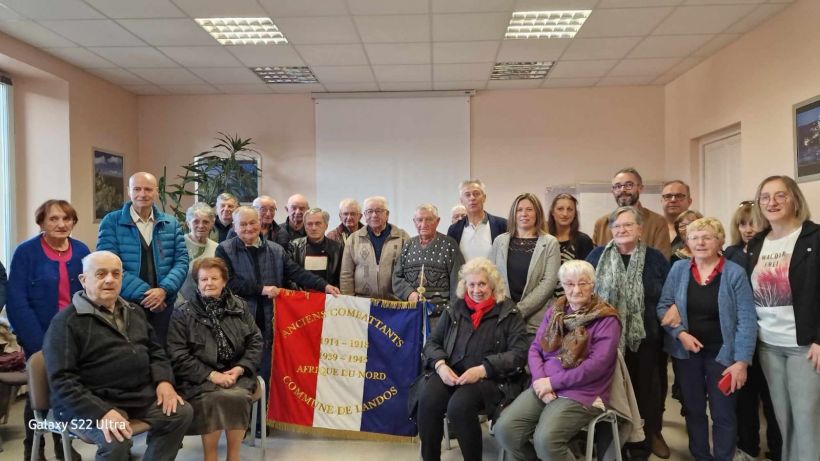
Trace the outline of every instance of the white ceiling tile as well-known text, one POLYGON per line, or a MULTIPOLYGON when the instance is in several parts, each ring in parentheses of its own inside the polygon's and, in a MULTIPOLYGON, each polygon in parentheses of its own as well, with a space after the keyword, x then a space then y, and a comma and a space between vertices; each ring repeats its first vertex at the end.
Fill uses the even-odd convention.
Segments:
POLYGON ((487 84, 487 89, 527 89, 538 88, 543 83, 543 79, 528 79, 524 80, 489 80, 487 84))
POLYGON ((219 43, 191 19, 128 19, 117 21, 123 26, 153 46, 181 46, 214 45, 219 43))
POLYGON ((497 58, 497 62, 512 62, 546 60, 552 61, 558 59, 573 39, 566 38, 560 39, 527 39, 503 40, 497 58))
POLYGON ((225 49, 235 56, 246 66, 303 66, 305 65, 292 46, 288 45, 251 45, 247 46, 233 46, 225 47, 225 49))
POLYGON ((225 67, 240 66, 243 64, 233 56, 223 46, 209 46, 189 47, 181 46, 179 47, 158 47, 159 50, 173 60, 183 66, 190 67, 225 67))
POLYGON ((0 4, 0 21, 24 20, 24 17, 9 8, 1 3, 0 4))
POLYGON ((429 0, 347 0, 351 14, 356 15, 402 14, 427 14, 429 11, 429 0))
POLYGON ((214 85, 222 92, 229 94, 263 94, 272 93, 270 86, 260 81, 259 83, 229 84, 220 84, 214 85))
POLYGON ((118 65, 131 68, 138 67, 174 67, 176 64, 154 48, 148 47, 94 47, 88 49, 99 55, 118 65))
POLYGON ((486 88, 487 80, 479 80, 477 81, 463 81, 441 82, 433 81, 433 90, 478 90, 486 88))
POLYGON ((514 9, 517 11, 533 11, 556 10, 576 10, 591 9, 597 4, 598 0, 517 0, 514 9))
POLYGON ((325 88, 329 91, 334 92, 354 92, 377 91, 379 90, 378 85, 374 82, 353 82, 349 83, 324 83, 325 88))
POLYGON ((472 42, 437 42, 433 43, 433 63, 487 62, 495 61, 499 46, 499 41, 474 41, 472 42))
POLYGON ((3 0, 1 3, 20 14, 31 19, 40 20, 46 20, 51 19, 55 20, 76 19, 103 19, 104 17, 81 0, 3 0))
POLYGON ((577 37, 582 38, 639 36, 648 34, 674 9, 670 7, 650 8, 595 9, 578 32, 577 37))
POLYGON ((512 12, 516 0, 485 0, 481 1, 471 0, 433 0, 432 5, 432 9, 434 13, 460 13, 483 12, 512 12))
POLYGON ((607 74, 606 73, 619 61, 615 60, 597 60, 593 61, 560 61, 554 65, 549 74, 549 78, 559 78, 570 79, 600 77, 607 74))
POLYGON ((148 82, 143 79, 124 69, 118 68, 98 68, 96 69, 89 69, 88 72, 98 76, 119 85, 132 84, 136 85, 139 84, 148 84, 148 82))
POLYGON ((50 20, 48 21, 39 21, 42 25, 79 44, 85 46, 138 46, 146 44, 112 20, 88 20, 54 21, 50 20))
POLYGON ((259 2, 266 11, 275 19, 282 17, 307 16, 321 16, 344 15, 348 14, 347 8, 344 0, 313 0, 309 1, 301 0, 259 0, 259 2))
POLYGON ((210 85, 204 84, 167 84, 165 85, 161 85, 162 88, 173 94, 182 95, 220 94, 220 91, 210 85))
POLYGON ((770 18, 779 12, 787 6, 787 4, 779 3, 781 4, 771 4, 761 5, 751 13, 724 31, 726 33, 744 33, 754 28, 770 18))
POLYGON ((234 17, 265 17, 266 13, 255 0, 232 0, 228 1, 220 0, 174 0, 175 4, 192 18, 234 17))
POLYGON ((658 76, 654 75, 648 76, 615 77, 605 77, 598 82, 597 86, 627 86, 646 85, 652 82, 658 76))
POLYGON ((164 95, 169 94, 168 91, 161 88, 155 85, 149 84, 144 84, 140 85, 120 85, 125 89, 137 95, 164 95))
POLYGON ((466 14, 433 14, 433 41, 459 41, 482 40, 499 40, 503 39, 511 14, 503 13, 470 13, 466 14))
POLYGON ((404 43, 402 44, 365 44, 366 51, 371 64, 431 64, 431 43, 404 43))
POLYGON ((429 82, 388 82, 380 83, 381 91, 428 91, 433 89, 432 83, 428 81, 429 82))
POLYGON ((430 41, 430 15, 389 15, 387 16, 355 16, 354 19, 358 28, 362 41, 366 43, 424 42, 430 41))
POLYGON ((246 67, 203 67, 201 68, 189 68, 189 70, 207 82, 213 84, 233 84, 256 83, 262 82, 256 74, 246 67))
POLYGON ((714 37, 714 35, 677 35, 675 36, 650 36, 646 38, 631 51, 628 57, 633 58, 683 57, 688 55, 702 46, 714 37))
POLYGON ((150 82, 161 85, 178 85, 203 84, 202 80, 188 70, 177 67, 175 68, 137 68, 127 69, 150 82))
POLYGON ((549 78, 545 80, 541 87, 544 88, 557 88, 580 87, 591 87, 596 85, 600 78, 596 77, 591 78, 549 78))
POLYGON ((373 75, 370 66, 316 66, 310 68, 321 83, 351 83, 374 82, 373 75))
POLYGON ((681 58, 658 58, 656 59, 625 59, 619 62, 607 75, 607 77, 624 77, 635 76, 658 75, 664 72, 681 61, 681 58))
POLYGON ((433 75, 434 81, 472 81, 485 80, 489 79, 494 63, 477 63, 475 64, 437 64, 433 66, 433 75))
POLYGON ((654 32, 655 35, 702 34, 720 33, 754 9, 755 5, 718 5, 716 6, 690 6, 677 8, 667 19, 662 22, 654 32))
POLYGON ((685 5, 715 5, 738 4, 760 4, 766 2, 766 0, 684 0, 682 4, 685 5))
POLYGON ((327 65, 364 65, 368 63, 367 57, 361 44, 343 44, 341 45, 300 45, 295 47, 297 51, 308 65, 314 66, 327 65))
POLYGON ((184 13, 175 6, 168 0, 84 0, 89 4, 107 16, 113 19, 156 18, 169 18, 186 17, 184 13))
POLYGON ((10 35, 32 45, 39 47, 72 47, 77 45, 77 44, 42 26, 36 22, 28 21, 0 21, 0 31, 10 35))
POLYGON ((682 3, 684 0, 601 0, 599 4, 596 7, 601 9, 606 8, 627 8, 640 7, 663 6, 676 6, 682 3))
POLYGON ((431 82, 431 65, 373 65, 373 70, 377 80, 380 84, 388 82, 431 82))
POLYGON ((359 39, 354 25, 350 17, 344 16, 336 16, 332 17, 299 17, 275 18, 276 23, 291 44, 325 44, 358 43, 359 39))
POLYGON ((742 35, 736 34, 718 34, 714 38, 692 54, 692 56, 706 57, 715 53, 724 47, 738 39, 742 35))
POLYGON ((44 48, 45 51, 82 68, 90 68, 117 67, 113 63, 84 48, 74 47, 68 48, 44 48))
POLYGON ((271 84, 270 87, 274 93, 302 93, 321 92, 325 92, 323 85, 319 84, 271 84))
POLYGON ((624 37, 620 38, 597 38, 591 39, 575 38, 561 57, 562 60, 584 60, 607 59, 619 59, 626 55, 641 39, 641 37, 624 37))

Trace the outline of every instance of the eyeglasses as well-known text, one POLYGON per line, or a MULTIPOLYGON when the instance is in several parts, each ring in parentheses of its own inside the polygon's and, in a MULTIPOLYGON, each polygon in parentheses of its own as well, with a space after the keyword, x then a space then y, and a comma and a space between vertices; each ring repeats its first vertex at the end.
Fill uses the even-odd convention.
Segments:
POLYGON ((364 214, 370 216, 370 215, 379 214, 383 214, 388 210, 382 209, 366 209, 365 211, 364 209, 364 214))
POLYGON ((636 225, 638 223, 632 222, 627 222, 629 223, 618 224, 612 225, 611 228, 614 231, 618 231, 622 229, 625 230, 629 230, 633 229, 636 225))
POLYGON ((260 213, 264 213, 271 212, 275 213, 277 209, 278 208, 272 207, 255 207, 260 213))
POLYGON ((628 181, 630 182, 612 184, 614 185, 611 186, 612 190, 613 191, 626 190, 628 191, 633 189, 637 186, 634 182, 628 181))
POLYGON ((772 197, 768 194, 760 195, 758 202, 762 205, 768 205, 773 198, 776 202, 781 204, 786 202, 789 196, 786 192, 781 191, 776 193, 772 197))
POLYGON ((678 201, 683 200, 687 198, 687 194, 680 193, 674 194, 668 193, 670 194, 663 194, 661 197, 666 201, 672 201, 673 199, 678 201))
POLYGON ((418 223, 416 224, 423 223, 432 223, 436 221, 437 217, 427 216, 428 217, 418 218, 419 217, 413 218, 413 222, 418 223))
POLYGON ((713 235, 705 235, 701 236, 688 236, 687 239, 692 242, 702 241, 705 242, 711 242, 717 240, 717 237, 713 235))
POLYGON ((564 287, 565 291, 571 291, 576 287, 583 290, 589 288, 593 285, 591 282, 580 282, 576 283, 568 282, 561 282, 562 286, 564 287))

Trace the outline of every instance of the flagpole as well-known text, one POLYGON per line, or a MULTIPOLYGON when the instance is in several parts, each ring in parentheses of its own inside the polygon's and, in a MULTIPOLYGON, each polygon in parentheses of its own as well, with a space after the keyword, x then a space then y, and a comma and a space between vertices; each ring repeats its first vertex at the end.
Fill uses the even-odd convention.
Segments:
POLYGON ((425 282, 425 278, 424 271, 425 266, 423 263, 419 277, 419 285, 416 290, 416 293, 418 293, 418 302, 422 302, 423 322, 422 328, 423 334, 423 340, 426 344, 427 334, 427 326, 429 322, 427 310, 425 304, 426 299, 424 295, 426 291, 424 286, 425 282))

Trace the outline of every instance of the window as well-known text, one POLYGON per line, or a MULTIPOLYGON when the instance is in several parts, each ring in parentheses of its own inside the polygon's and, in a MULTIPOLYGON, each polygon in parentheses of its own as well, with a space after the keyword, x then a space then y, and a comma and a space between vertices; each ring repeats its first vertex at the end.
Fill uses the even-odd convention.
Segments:
POLYGON ((0 261, 8 268, 13 249, 16 223, 13 219, 15 198, 13 191, 14 152, 13 107, 13 89, 11 79, 7 76, 0 74, 0 261))

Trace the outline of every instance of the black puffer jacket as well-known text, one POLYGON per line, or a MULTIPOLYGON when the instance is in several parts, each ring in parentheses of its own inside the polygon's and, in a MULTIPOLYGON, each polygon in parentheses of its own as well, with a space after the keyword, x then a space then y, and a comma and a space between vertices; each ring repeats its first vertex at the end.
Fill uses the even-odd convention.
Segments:
MULTIPOLYGON (((175 309, 168 332, 167 347, 176 378, 177 390, 184 398, 188 399, 205 392, 216 390, 217 386, 207 379, 211 371, 228 371, 224 369, 218 369, 217 354, 217 346, 212 324, 199 297, 195 297, 175 309)), ((227 338, 235 350, 232 364, 228 369, 238 365, 246 370, 236 384, 251 391, 255 389, 256 371, 259 366, 262 354, 262 336, 243 300, 229 293, 226 299, 226 307, 224 316, 221 321, 221 326, 227 338)))

